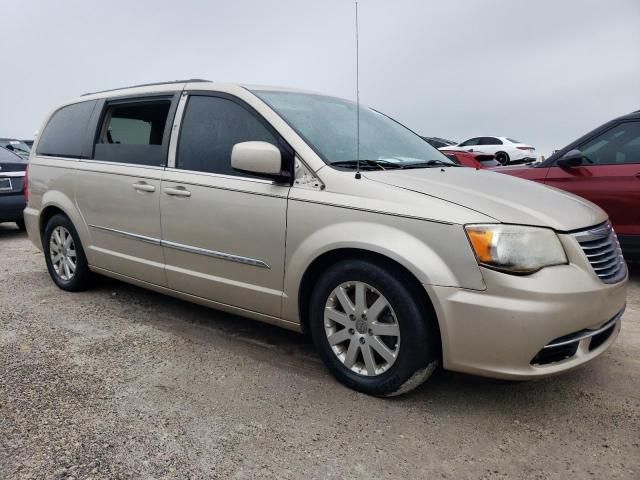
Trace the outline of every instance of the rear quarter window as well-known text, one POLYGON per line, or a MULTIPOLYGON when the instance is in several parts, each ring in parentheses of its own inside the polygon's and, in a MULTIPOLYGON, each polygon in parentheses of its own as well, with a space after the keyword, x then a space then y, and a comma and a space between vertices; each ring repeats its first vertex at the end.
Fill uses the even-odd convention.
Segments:
POLYGON ((91 153, 91 144, 88 130, 88 126, 96 104, 95 100, 68 105, 61 108, 53 114, 41 134, 37 148, 37 155, 77 158, 88 158, 91 153))

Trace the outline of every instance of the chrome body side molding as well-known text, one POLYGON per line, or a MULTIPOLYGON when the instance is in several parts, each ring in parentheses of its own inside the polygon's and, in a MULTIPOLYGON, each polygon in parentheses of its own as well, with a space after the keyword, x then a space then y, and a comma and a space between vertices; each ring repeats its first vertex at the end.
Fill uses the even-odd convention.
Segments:
POLYGON ((90 224, 89 227, 116 235, 136 240, 155 245, 174 249, 186 252, 198 254, 215 258, 253 266, 261 268, 265 268, 270 269, 269 265, 261 260, 251 258, 202 248, 159 239, 114 229, 93 225, 90 224))

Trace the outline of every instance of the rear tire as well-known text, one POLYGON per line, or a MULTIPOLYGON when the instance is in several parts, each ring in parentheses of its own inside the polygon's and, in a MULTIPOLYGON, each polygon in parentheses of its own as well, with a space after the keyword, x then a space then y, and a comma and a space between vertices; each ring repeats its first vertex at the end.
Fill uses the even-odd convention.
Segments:
POLYGON ((502 165, 508 165, 510 161, 510 159, 509 155, 505 152, 497 152, 495 155, 495 159, 502 165))
POLYGON ((312 338, 322 360, 338 381, 353 389, 367 394, 379 396, 394 396, 410 391, 425 381, 437 367, 440 356, 440 339, 436 322, 431 310, 410 287, 413 283, 404 272, 364 260, 348 260, 332 266, 323 274, 314 288, 310 301, 309 321, 312 338))
POLYGON ((43 237, 43 247, 46 263, 50 276, 59 288, 69 291, 81 291, 90 287, 92 275, 77 232, 69 218, 61 214, 55 214, 46 225, 43 237))

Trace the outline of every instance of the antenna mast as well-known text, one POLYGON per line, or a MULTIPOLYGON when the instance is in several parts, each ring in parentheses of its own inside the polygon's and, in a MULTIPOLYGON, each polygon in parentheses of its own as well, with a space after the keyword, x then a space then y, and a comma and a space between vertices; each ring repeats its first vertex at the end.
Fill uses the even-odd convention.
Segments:
POLYGON ((356 180, 361 178, 360 167, 360 124, 359 119, 360 115, 359 98, 359 46, 358 23, 358 3, 356 0, 355 5, 355 18, 356 40, 356 154, 357 168, 355 176, 356 180))

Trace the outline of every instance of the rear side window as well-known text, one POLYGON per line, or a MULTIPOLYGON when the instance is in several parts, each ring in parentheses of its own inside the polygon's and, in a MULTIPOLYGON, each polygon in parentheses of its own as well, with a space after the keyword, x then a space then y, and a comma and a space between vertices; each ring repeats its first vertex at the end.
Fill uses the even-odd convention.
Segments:
POLYGON ((165 166, 166 155, 163 146, 168 139, 165 140, 167 119, 172 102, 168 98, 163 100, 131 102, 114 104, 108 104, 105 110, 96 141, 94 158, 98 160, 154 166, 165 166))
POLYGON ((483 145, 500 145, 504 142, 496 138, 492 137, 483 137, 481 140, 480 144, 483 145))
POLYGON ((176 167, 180 169, 238 176, 251 176, 231 168, 231 153, 233 146, 237 143, 248 141, 265 141, 278 147, 278 141, 262 122, 252 113, 234 101, 225 98, 209 96, 192 96, 188 102, 182 122, 176 161, 176 167))
POLYGON ((88 128, 93 111, 97 101, 86 101, 62 107, 53 114, 40 136, 36 153, 40 155, 76 158, 88 158, 91 150, 88 128))

